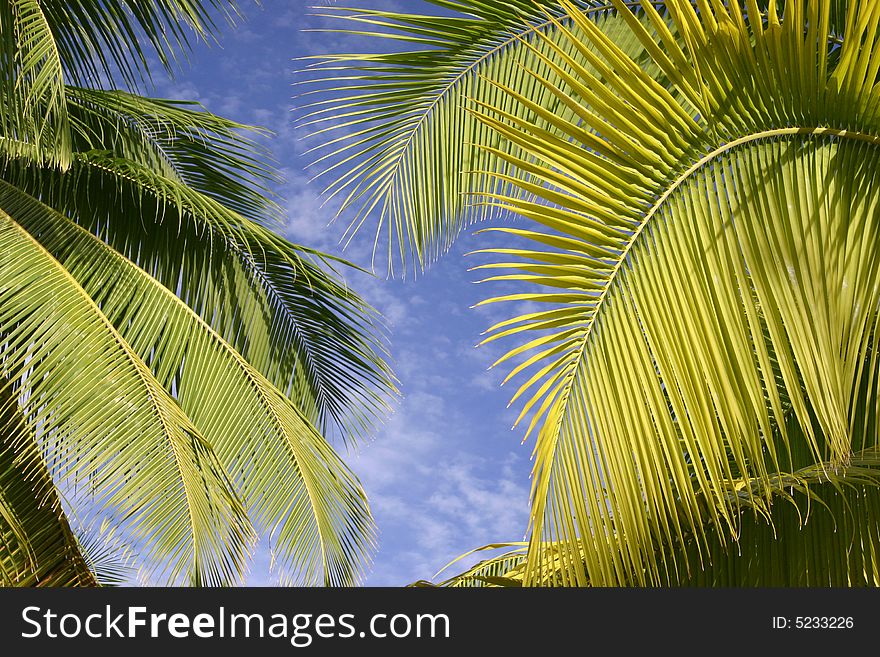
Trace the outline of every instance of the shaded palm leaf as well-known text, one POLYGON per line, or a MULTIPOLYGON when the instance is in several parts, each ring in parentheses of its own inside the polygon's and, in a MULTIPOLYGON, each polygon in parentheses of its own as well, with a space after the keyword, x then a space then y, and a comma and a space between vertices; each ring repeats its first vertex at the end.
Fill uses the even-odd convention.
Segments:
POLYGON ((60 500, 44 463, 33 432, 20 412, 12 386, 5 380, 0 393, 2 397, 2 410, 0 414, 0 441, 0 586, 96 586, 97 580, 80 549, 61 506, 60 500))
POLYGON ((149 57, 154 55, 169 72, 178 57, 186 54, 193 40, 209 40, 216 34, 217 16, 229 23, 238 15, 236 3, 230 0, 105 0, 99 2, 84 0, 35 0, 31 3, 38 5, 51 32, 51 39, 58 44, 59 55, 69 82, 77 84, 119 78, 125 85, 133 87, 150 74, 149 57))

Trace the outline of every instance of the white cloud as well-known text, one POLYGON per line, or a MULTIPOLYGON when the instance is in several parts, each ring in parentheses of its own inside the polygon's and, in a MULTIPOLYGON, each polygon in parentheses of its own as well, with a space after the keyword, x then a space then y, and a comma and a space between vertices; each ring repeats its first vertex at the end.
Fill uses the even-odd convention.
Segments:
MULTIPOLYGON (((382 534, 379 541, 382 547, 368 583, 375 585, 398 585, 429 578, 445 564, 468 550, 496 541, 521 540, 527 522, 528 502, 528 482, 522 473, 527 451, 498 450, 497 456, 486 457, 480 444, 465 445, 460 438, 474 434, 468 425, 471 421, 469 413, 449 406, 446 396, 435 392, 431 377, 415 378, 417 389, 404 398, 398 411, 377 438, 349 461, 362 479, 382 534)), ((411 354, 403 358, 402 377, 410 365, 425 361, 411 354)), ((514 447, 516 441, 508 441, 507 446, 514 447)), ((451 380, 447 384, 455 386, 457 381, 451 380)))

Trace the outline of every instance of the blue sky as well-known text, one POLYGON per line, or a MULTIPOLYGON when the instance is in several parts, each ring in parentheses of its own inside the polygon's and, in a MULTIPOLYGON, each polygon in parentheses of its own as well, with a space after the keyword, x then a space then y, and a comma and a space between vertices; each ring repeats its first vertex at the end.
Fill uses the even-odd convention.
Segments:
MULTIPOLYGON (((352 277, 349 282, 384 314, 391 327, 391 352, 404 397, 371 442, 348 455, 348 461, 363 481, 379 530, 379 546, 367 585, 400 585, 431 576, 443 565, 465 551, 488 542, 522 540, 527 520, 531 444, 521 445, 522 431, 510 429, 516 414, 506 405, 513 390, 498 388, 504 371, 486 369, 503 351, 494 344, 476 349, 482 331, 509 312, 502 308, 468 308, 496 291, 472 283, 478 276, 466 269, 475 264, 463 255, 478 246, 479 236, 465 234, 443 260, 414 281, 386 280, 383 266, 376 277, 352 277)), ((293 127, 295 58, 311 54, 376 48, 381 44, 323 33, 302 32, 304 28, 327 27, 326 19, 307 15, 315 0, 263 0, 262 8, 243 3, 245 19, 236 29, 224 29, 220 45, 199 46, 172 82, 157 80, 156 95, 200 101, 210 110, 240 121, 269 127, 276 135, 268 142, 287 182, 278 189, 287 212, 286 237, 296 242, 340 255, 369 268, 372 234, 365 230, 343 253, 338 241, 347 224, 344 217, 329 225, 336 208, 323 206, 318 184, 310 184, 302 133, 293 127)), ((349 4, 407 11, 431 8, 420 0, 361 0, 349 4)), ((265 546, 260 548, 247 583, 256 585, 272 583, 265 546)))

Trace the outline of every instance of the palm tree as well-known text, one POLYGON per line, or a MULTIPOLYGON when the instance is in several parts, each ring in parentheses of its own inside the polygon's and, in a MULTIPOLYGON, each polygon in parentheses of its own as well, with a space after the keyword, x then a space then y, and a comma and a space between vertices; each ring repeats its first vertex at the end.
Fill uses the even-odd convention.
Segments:
POLYGON ((130 554, 148 583, 233 584, 243 576, 257 533, 269 537, 282 577, 300 583, 352 584, 358 580, 373 546, 373 524, 362 488, 328 440, 357 441, 383 414, 395 385, 384 359, 384 333, 378 315, 343 283, 350 265, 275 236, 280 212, 267 191, 277 177, 247 127, 209 113, 192 103, 149 98, 136 93, 149 79, 149 60, 170 70, 191 41, 213 37, 213 16, 230 21, 237 10, 231 1, 11 0, 0 5, 0 399, 0 585, 93 585, 109 552, 111 565, 130 554))
POLYGON ((542 6, 530 0, 429 0, 446 11, 438 18, 376 11, 329 9, 324 13, 361 24, 357 29, 413 43, 413 53, 342 55, 316 63, 316 69, 346 69, 353 82, 324 85, 332 100, 312 112, 306 123, 337 113, 335 157, 350 160, 330 189, 389 235, 400 253, 423 265, 443 251, 467 224, 496 215, 519 217, 490 226, 478 268, 517 290, 487 300, 531 307, 490 328, 488 340, 514 341, 501 363, 511 362, 527 436, 534 436, 531 521, 526 542, 506 544, 506 551, 445 582, 450 585, 875 585, 880 583, 880 478, 878 368, 880 145, 880 14, 877 3, 857 0, 669 0, 665 2, 562 0, 542 6))

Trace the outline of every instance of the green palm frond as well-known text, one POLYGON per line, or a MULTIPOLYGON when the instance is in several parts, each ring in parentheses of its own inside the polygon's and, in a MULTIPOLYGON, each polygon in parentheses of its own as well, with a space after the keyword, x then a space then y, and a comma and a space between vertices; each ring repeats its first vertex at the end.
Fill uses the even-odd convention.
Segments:
POLYGON ((0 211, 0 276, 5 283, 0 308, 0 325, 3 335, 3 366, 8 378, 20 386, 19 396, 29 425, 35 431, 54 480, 92 487, 94 503, 115 514, 120 524, 129 526, 143 556, 156 572, 171 582, 190 575, 194 584, 236 581, 253 538, 251 526, 232 484, 207 441, 69 273, 5 210, 0 211))
POLYGON ((65 90, 75 150, 80 153, 104 153, 142 166, 168 179, 184 184, 246 218, 269 227, 282 228, 280 208, 268 198, 271 184, 279 182, 279 177, 271 165, 269 153, 252 139, 266 131, 221 117, 207 111, 199 103, 152 98, 118 90, 101 90, 68 86, 65 90))
MULTIPOLYGON (((573 46, 561 52, 549 47, 540 35, 556 32, 552 15, 580 35, 580 28, 553 2, 546 11, 536 0, 428 0, 448 12, 443 15, 420 15, 330 6, 321 8, 322 14, 351 26, 339 32, 376 37, 412 48, 406 51, 315 56, 308 70, 311 74, 300 100, 300 125, 308 130, 316 144, 315 166, 327 180, 326 195, 340 198, 340 210, 353 212, 350 234, 366 223, 375 224, 376 248, 381 248, 391 269, 398 258, 404 267, 411 257, 417 268, 425 266, 447 251, 463 228, 490 215, 492 209, 469 202, 468 195, 491 193, 514 193, 505 177, 512 169, 503 154, 522 154, 515 143, 504 139, 466 111, 469 99, 487 103, 553 130, 546 117, 498 90, 492 82, 502 82, 529 98, 559 120, 575 120, 575 112, 525 71, 533 70, 559 84, 555 69, 569 57, 586 66, 587 59, 573 46)), ((660 72, 610 2, 583 0, 577 4, 615 43, 653 74, 660 72)))
POLYGON ((373 523, 361 486, 330 445, 329 438, 349 440, 367 435, 384 415, 397 389, 385 359, 385 332, 378 314, 345 284, 345 275, 357 270, 349 263, 289 242, 272 232, 284 226, 270 190, 279 180, 266 151, 257 145, 254 129, 207 112, 195 103, 146 98, 136 93, 155 57, 169 71, 192 40, 212 37, 215 19, 234 19, 235 2, 190 0, 75 2, 20 0, 0 7, 0 252, 0 358, 10 413, 21 415, 23 429, 2 445, 18 470, 5 470, 0 507, 3 581, 73 583, 117 582, 134 563, 145 582, 225 585, 242 580, 255 540, 253 525, 269 538, 283 580, 303 584, 350 585, 360 580, 373 546, 373 523), (26 454, 32 477, 17 481, 26 454), (29 502, 33 481, 47 489, 29 502), (41 516, 47 531, 31 535, 41 516))
POLYGON ((355 271, 349 263, 288 242, 270 231, 280 210, 263 194, 273 175, 258 148, 239 132, 247 127, 178 103, 143 98, 120 92, 98 92, 75 89, 70 92, 79 148, 70 171, 63 174, 9 160, 1 176, 64 212, 111 244, 175 291, 278 388, 287 393, 322 431, 348 440, 367 436, 387 413, 396 388, 387 364, 384 328, 377 313, 339 279, 337 269, 355 271), (126 221, 110 221, 111 217, 132 217, 126 221))
POLYGON ((37 163, 67 168, 71 160, 71 136, 64 91, 64 76, 62 56, 53 37, 52 27, 43 5, 38 0, 15 0, 0 7, 0 115, 0 143, 4 152, 9 152, 37 163))
POLYGON ((308 583, 353 584, 359 575, 358 565, 365 563, 372 536, 372 520, 357 481, 299 409, 172 292, 88 231, 8 184, 0 183, 0 206, 18 219, 18 223, 39 241, 81 285, 169 394, 174 394, 183 412, 210 441, 262 533, 277 534, 276 552, 281 566, 297 574, 295 580, 308 583))
MULTIPOLYGON (((560 55, 577 48, 591 67, 570 58, 556 71, 563 83, 532 70, 533 81, 577 112, 577 120, 554 119, 554 130, 490 103, 478 102, 473 115, 527 153, 523 158, 495 152, 525 174, 509 178, 541 201, 513 194, 494 194, 489 203, 533 220, 530 228, 494 228, 526 246, 485 250, 503 259, 483 266, 511 271, 488 279, 536 284, 532 291, 491 299, 544 301, 548 309, 512 318, 493 327, 490 339, 515 336, 525 341, 500 360, 519 359, 512 373, 525 379, 516 393, 536 440, 531 543, 524 581, 537 584, 555 575, 568 584, 644 584, 669 582, 664 547, 690 541, 705 554, 714 540, 739 545, 760 501, 772 495, 778 474, 818 465, 830 476, 853 463, 853 452, 877 446, 877 205, 879 188, 874 178, 880 143, 877 109, 878 16, 870 3, 848 2, 842 43, 830 33, 832 2, 787 2, 781 16, 772 2, 764 16, 757 2, 667 1, 663 15, 645 1, 638 17, 617 0, 612 2, 668 81, 662 85, 573 3, 562 3, 579 34, 557 21, 557 31, 541 41, 560 55), (749 480, 743 495, 730 495, 730 481, 749 480)), ((844 503, 873 505, 869 486, 863 496, 824 500, 838 518, 844 503)), ((531 96, 499 83, 497 92, 539 111, 531 96)), ((876 531, 874 516, 854 514, 865 533, 876 531)))
POLYGON ((40 454, 34 433, 29 427, 17 404, 14 391, 8 380, 4 380, 0 393, 2 405, 0 412, 0 512, 0 586, 96 586, 97 580, 81 551, 62 508, 55 488, 40 454))

